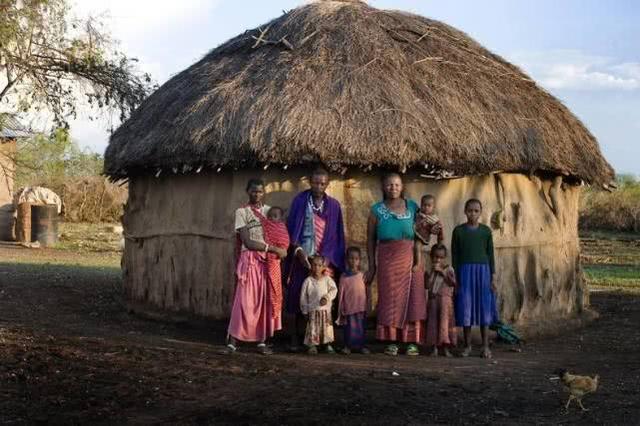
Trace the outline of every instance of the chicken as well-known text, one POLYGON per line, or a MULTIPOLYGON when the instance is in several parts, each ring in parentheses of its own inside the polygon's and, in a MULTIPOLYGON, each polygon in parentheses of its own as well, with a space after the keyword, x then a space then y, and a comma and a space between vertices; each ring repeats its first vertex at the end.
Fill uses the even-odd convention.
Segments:
POLYGON ((567 411, 571 401, 575 399, 580 407, 584 411, 588 411, 583 405, 581 401, 584 396, 588 394, 593 393, 597 390, 599 382, 599 376, 595 375, 594 377, 583 376, 570 374, 567 370, 562 369, 556 371, 565 389, 570 395, 565 407, 567 411))

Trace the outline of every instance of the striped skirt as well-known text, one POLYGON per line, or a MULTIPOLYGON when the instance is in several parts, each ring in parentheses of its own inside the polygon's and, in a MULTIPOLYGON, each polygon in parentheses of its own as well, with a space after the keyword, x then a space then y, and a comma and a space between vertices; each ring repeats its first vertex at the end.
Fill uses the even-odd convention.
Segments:
POLYGON ((399 241, 378 242, 378 300, 376 338, 380 340, 419 343, 424 340, 426 312, 426 301, 424 289, 424 271, 412 274, 413 258, 413 240, 397 240, 399 241))
POLYGON ((460 327, 477 326, 488 326, 498 320, 495 295, 491 289, 491 273, 489 264, 462 264, 457 271, 458 287, 455 302, 455 311, 456 325, 460 327))

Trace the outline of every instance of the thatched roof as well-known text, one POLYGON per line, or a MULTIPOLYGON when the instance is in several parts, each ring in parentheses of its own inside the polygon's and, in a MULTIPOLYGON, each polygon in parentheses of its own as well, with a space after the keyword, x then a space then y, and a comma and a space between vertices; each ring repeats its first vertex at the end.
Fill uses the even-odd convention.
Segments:
POLYGON ((116 178, 163 169, 186 170, 201 167, 243 168, 269 164, 290 165, 319 161, 337 170, 346 167, 389 167, 401 170, 416 166, 464 175, 496 171, 551 172, 575 176, 592 183, 608 183, 614 172, 601 153, 595 138, 561 102, 546 92, 519 69, 481 46, 467 35, 443 23, 405 12, 379 10, 359 1, 320 1, 296 8, 257 29, 250 30, 222 44, 193 65, 173 77, 148 98, 113 135, 106 152, 105 173, 116 178))

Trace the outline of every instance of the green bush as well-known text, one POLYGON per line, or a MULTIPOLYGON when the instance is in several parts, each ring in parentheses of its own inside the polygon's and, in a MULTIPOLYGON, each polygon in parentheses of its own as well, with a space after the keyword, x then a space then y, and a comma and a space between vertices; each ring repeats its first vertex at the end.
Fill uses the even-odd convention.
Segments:
POLYGON ((623 232, 640 232, 640 180, 632 175, 621 175, 617 177, 618 189, 613 192, 609 192, 587 188, 583 192, 580 211, 580 229, 585 230, 603 230, 623 232))

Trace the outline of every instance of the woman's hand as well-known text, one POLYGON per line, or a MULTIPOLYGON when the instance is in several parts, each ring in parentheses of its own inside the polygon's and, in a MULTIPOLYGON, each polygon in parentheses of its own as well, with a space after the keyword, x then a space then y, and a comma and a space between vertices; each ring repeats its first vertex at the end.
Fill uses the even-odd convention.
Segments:
POLYGON ((497 295, 497 288, 496 283, 495 274, 493 274, 491 280, 491 291, 495 294, 493 295, 497 295))
POLYGON ((302 248, 298 248, 295 253, 296 257, 301 264, 307 269, 311 269, 311 266, 307 255, 302 248))
POLYGON ((375 277, 376 271, 376 269, 375 268, 371 268, 365 273, 364 278, 365 283, 367 286, 371 285, 375 277))
POLYGON ((415 263, 417 264, 413 265, 412 270, 413 273, 418 273, 421 269, 421 264, 419 263, 415 263))

